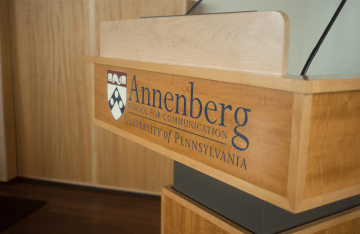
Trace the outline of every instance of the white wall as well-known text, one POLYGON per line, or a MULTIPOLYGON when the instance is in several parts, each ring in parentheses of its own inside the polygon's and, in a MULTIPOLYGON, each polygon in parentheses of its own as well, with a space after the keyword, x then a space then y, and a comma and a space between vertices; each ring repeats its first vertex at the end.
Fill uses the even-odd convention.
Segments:
MULTIPOLYGON (((308 72, 310 74, 360 74, 360 0, 348 0, 321 47, 308 72)), ((309 0, 306 15, 305 28, 306 34, 304 37, 304 52, 303 57, 311 53, 312 49, 312 44, 316 43, 325 28, 338 7, 340 0, 309 0)))
MULTIPOLYGON (((247 11, 255 10, 260 11, 276 10, 285 12, 290 17, 290 43, 289 66, 289 74, 295 75, 299 75, 307 59, 337 8, 342 0, 221 0, 203 0, 196 13, 213 13, 224 12, 247 11)), ((360 73, 360 16, 359 12, 360 8, 360 0, 348 0, 311 65, 307 75, 324 74, 355 74, 360 73)))

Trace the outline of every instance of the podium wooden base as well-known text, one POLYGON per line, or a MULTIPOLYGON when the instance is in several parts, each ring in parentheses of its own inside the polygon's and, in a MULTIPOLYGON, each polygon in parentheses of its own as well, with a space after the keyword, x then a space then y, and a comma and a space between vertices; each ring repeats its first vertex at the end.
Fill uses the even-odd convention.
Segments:
MULTIPOLYGON (((176 191, 169 186, 162 188, 162 201, 161 234, 194 234, 223 233, 247 234, 252 233, 238 225, 187 197, 176 191)), ((323 234, 354 233, 360 233, 360 206, 353 208, 325 218, 282 232, 282 234, 287 234, 294 233, 298 234, 311 233, 323 234)))

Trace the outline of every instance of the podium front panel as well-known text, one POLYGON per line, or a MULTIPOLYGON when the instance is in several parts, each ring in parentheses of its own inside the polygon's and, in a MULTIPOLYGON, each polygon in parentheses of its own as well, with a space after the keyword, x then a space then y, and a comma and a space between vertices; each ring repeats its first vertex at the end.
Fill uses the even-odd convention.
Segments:
POLYGON ((265 89, 186 77, 124 68, 99 65, 95 65, 95 119, 152 143, 159 151, 170 152, 166 155, 180 155, 224 172, 234 177, 242 179, 281 196, 286 197, 290 147, 293 94, 276 90, 265 89), (126 81, 118 85, 112 81, 107 81, 109 74, 126 77, 126 81), (121 100, 119 106, 110 106, 114 99, 118 89, 121 100), (116 108, 120 109, 120 113, 114 113, 116 108))
MULTIPOLYGON (((292 77, 281 77, 203 69, 120 60, 98 59, 94 67, 94 123, 102 127, 237 188, 286 210, 297 213, 351 197, 359 194, 359 151, 357 142, 359 138, 358 103, 359 91, 348 85, 341 86, 342 92, 329 92, 333 87, 318 81, 319 86, 311 81, 292 77), (240 77, 237 82, 216 81, 211 78, 211 72, 219 75, 240 77), (267 83, 268 79, 276 79, 285 85, 267 83), (333 156, 328 157, 331 146, 334 150, 333 156), (183 69, 187 71, 186 75, 179 74, 183 69), (348 142, 341 147, 341 139, 348 142), (336 160, 341 159, 341 163, 333 164, 336 160), (338 127, 330 128, 331 123, 338 127), (299 86, 302 93, 297 93, 299 86), (112 61, 106 66, 106 61, 112 61), (334 173, 337 169, 341 173, 334 173), (352 133, 346 136, 346 132, 352 133)), ((346 80, 351 83, 357 78, 346 80)))

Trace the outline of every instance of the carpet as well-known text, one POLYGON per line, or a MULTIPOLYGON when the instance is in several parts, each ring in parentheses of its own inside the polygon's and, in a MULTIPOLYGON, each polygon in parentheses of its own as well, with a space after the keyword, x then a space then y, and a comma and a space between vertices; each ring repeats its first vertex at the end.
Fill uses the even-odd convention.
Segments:
POLYGON ((9 228, 40 208, 48 202, 43 201, 33 200, 32 200, 20 198, 5 196, 0 196, 0 233, 4 231, 9 228))

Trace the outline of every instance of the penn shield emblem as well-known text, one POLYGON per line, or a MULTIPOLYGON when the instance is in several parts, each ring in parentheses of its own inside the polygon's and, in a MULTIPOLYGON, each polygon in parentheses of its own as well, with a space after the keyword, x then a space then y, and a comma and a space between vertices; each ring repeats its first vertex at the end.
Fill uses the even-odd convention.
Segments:
POLYGON ((127 84, 127 78, 126 73, 119 72, 108 70, 107 73, 107 88, 108 102, 110 110, 115 120, 117 120, 121 117, 124 112, 126 104, 127 90, 126 86, 127 84))

